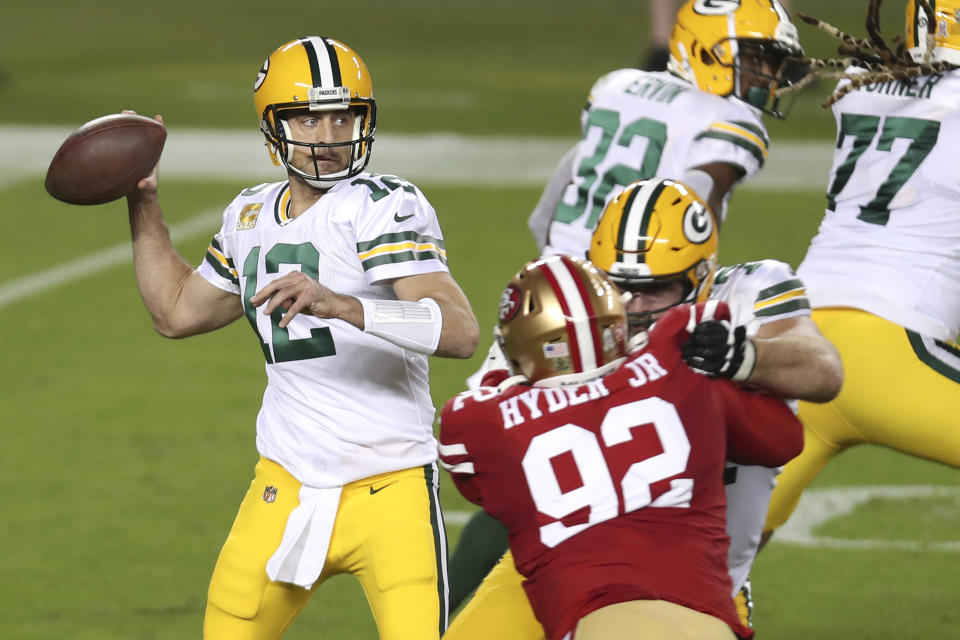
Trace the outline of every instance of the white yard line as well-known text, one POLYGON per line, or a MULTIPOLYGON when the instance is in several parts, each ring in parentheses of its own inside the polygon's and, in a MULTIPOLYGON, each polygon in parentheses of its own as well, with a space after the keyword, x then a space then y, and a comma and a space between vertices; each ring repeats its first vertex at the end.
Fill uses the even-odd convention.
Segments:
MULTIPOLYGON (((450 133, 419 135, 381 133, 376 137, 371 170, 397 174, 414 182, 492 186, 539 186, 545 183, 559 160, 575 141, 563 138, 491 136, 467 136, 450 133)), ((271 170, 262 135, 254 129, 239 131, 177 128, 170 131, 161 163, 161 175, 177 177, 242 179, 261 182, 282 179, 284 174, 278 169, 271 170)), ((765 169, 748 183, 751 189, 823 189, 832 158, 832 145, 828 142, 773 141, 765 169)), ((71 128, 0 125, 0 187, 27 176, 44 173, 59 144, 70 134, 71 128)))
MULTIPOLYGON (((371 170, 394 171, 415 182, 491 186, 539 186, 546 182, 558 160, 572 144, 572 140, 551 138, 471 137, 448 133, 426 135, 378 135, 371 170)), ((165 177, 243 179, 254 183, 283 179, 283 172, 270 166, 261 135, 256 131, 175 129, 170 132, 161 164, 161 174, 165 177)), ((0 188, 44 172, 60 144, 71 132, 70 128, 1 125, 0 130, 0 188)), ((827 143, 794 143, 773 146, 765 168, 748 186, 758 189, 819 189, 825 178, 822 174, 830 164, 831 146, 827 143)), ((131 260, 129 245, 119 245, 97 251, 76 260, 0 284, 0 308, 32 295, 131 260)), ((210 233, 210 212, 204 212, 175 227, 179 238, 189 238, 200 233, 210 233)))
POLYGON ((837 538, 817 535, 816 529, 830 520, 847 515, 874 498, 905 500, 934 497, 951 499, 960 503, 960 487, 926 486, 863 486, 809 490, 804 492, 796 509, 787 523, 776 532, 771 541, 803 546, 845 549, 879 549, 895 551, 937 551, 960 552, 960 541, 922 542, 907 540, 885 540, 837 538))
MULTIPOLYGON (((61 285, 92 275, 119 264, 132 262, 132 251, 129 241, 87 255, 75 260, 4 283, 0 285, 0 309, 31 296, 61 285)), ((171 226, 170 233, 174 242, 194 237, 202 233, 212 234, 221 210, 209 210, 178 224, 171 226)))

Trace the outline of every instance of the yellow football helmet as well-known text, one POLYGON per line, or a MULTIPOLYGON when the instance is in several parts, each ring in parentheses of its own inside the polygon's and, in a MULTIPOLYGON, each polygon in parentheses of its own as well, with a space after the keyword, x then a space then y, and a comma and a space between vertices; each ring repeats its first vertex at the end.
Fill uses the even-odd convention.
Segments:
POLYGON ((275 165, 283 164, 288 170, 302 177, 310 184, 319 188, 327 188, 339 181, 360 173, 369 161, 376 127, 377 111, 370 74, 363 60, 349 46, 330 38, 313 36, 296 39, 280 46, 264 62, 254 83, 254 103, 270 155, 275 165), (293 140, 286 118, 305 111, 327 111, 353 108, 357 114, 352 140, 339 143, 310 143, 293 140), (314 155, 318 148, 351 146, 350 162, 343 171, 321 175, 316 167, 311 175, 290 165, 295 146, 308 147, 314 155))
POLYGON ((724 97, 732 95, 778 118, 784 117, 775 90, 794 83, 806 73, 806 67, 796 60, 804 55, 795 26, 778 0, 689 0, 679 10, 669 44, 668 70, 706 91, 724 97), (770 73, 758 69, 760 60, 769 66, 770 73), (745 67, 743 61, 748 58, 757 61, 745 67))
POLYGON ((588 257, 597 267, 605 271, 619 288, 627 292, 673 281, 680 281, 683 286, 682 298, 675 303, 662 308, 638 313, 628 313, 631 326, 646 326, 667 309, 681 303, 703 302, 708 299, 717 267, 718 235, 714 217, 706 203, 682 183, 662 178, 653 178, 632 183, 606 206, 592 236, 588 257))
POLYGON ((906 8, 906 42, 908 51, 915 62, 922 63, 929 52, 929 62, 946 62, 960 66, 960 0, 930 0, 930 4, 934 11, 935 24, 931 24, 925 11, 917 0, 908 0, 906 8), (933 51, 928 51, 927 34, 933 34, 933 51))
POLYGON ((562 255, 556 255, 527 263, 508 284, 501 297, 496 335, 499 343, 515 373, 522 374, 532 382, 561 375, 582 374, 596 375, 599 369, 625 355, 627 331, 626 313, 619 292, 604 273, 585 259, 562 255))

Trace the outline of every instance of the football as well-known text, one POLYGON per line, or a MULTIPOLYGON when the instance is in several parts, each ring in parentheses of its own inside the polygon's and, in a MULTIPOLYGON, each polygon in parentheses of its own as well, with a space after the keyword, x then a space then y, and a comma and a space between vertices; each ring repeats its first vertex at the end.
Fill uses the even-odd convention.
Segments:
POLYGON ((139 180, 147 176, 160 158, 166 138, 166 129, 163 124, 151 118, 133 114, 111 114, 88 122, 75 131, 62 143, 48 167, 45 183, 46 190, 55 198, 67 203, 81 205, 101 204, 117 200, 134 190, 139 180))

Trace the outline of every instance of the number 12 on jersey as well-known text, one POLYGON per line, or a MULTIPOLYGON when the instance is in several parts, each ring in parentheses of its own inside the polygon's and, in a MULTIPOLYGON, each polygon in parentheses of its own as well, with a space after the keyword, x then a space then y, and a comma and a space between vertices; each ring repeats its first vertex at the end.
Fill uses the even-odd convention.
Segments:
MULTIPOLYGON (((283 307, 279 307, 270 315, 271 331, 268 337, 273 352, 257 326, 257 309, 251 305, 249 299, 258 289, 258 266, 260 262, 261 247, 255 245, 244 260, 242 275, 246 282, 242 299, 245 315, 258 337, 263 354, 268 364, 316 358, 335 355, 336 351, 330 329, 326 327, 311 328, 309 338, 294 339, 290 337, 288 328, 280 328, 279 323, 284 313, 283 307)), ((282 264, 298 266, 307 275, 316 280, 319 276, 319 252, 310 242, 296 245, 288 244, 277 244, 267 251, 264 257, 265 272, 269 275, 278 274, 282 264)))
POLYGON ((682 473, 686 470, 691 448, 686 432, 674 405, 660 398, 652 397, 611 408, 603 417, 598 436, 586 428, 569 423, 533 437, 521 462, 536 509, 556 521, 540 527, 540 542, 551 548, 593 525, 645 507, 689 507, 693 489, 693 478, 675 478, 670 481, 670 490, 653 500, 649 485, 682 473), (633 463, 620 478, 612 478, 608 461, 612 449, 633 439, 633 429, 653 427, 662 447, 661 453, 633 463), (563 491, 553 461, 560 456, 572 459, 582 484, 576 489, 563 491), (564 525, 562 519, 584 508, 589 510, 588 521, 582 524, 564 525), (621 504, 614 482, 619 482, 623 499, 621 504))

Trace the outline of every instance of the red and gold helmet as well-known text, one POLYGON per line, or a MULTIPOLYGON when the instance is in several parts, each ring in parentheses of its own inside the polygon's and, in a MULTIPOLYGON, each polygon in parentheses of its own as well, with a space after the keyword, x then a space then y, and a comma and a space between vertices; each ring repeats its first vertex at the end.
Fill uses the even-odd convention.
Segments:
POLYGON ((349 46, 330 38, 312 36, 293 40, 276 49, 264 62, 254 83, 254 103, 272 160, 277 165, 283 164, 288 170, 301 176, 310 184, 319 188, 327 188, 339 181, 360 173, 369 161, 376 127, 377 111, 370 74, 363 60, 349 46), (357 113, 352 140, 339 143, 310 143, 293 140, 286 118, 305 111, 328 111, 350 109, 357 113), (351 146, 350 162, 345 169, 333 174, 306 173, 290 165, 295 146, 315 148, 351 146))
POLYGON ((777 0, 689 0, 678 11, 676 22, 669 43, 668 70, 705 91, 724 97, 732 95, 776 117, 783 117, 775 91, 800 79, 807 69, 791 59, 804 56, 796 28, 786 11, 777 0), (773 71, 772 75, 758 74, 770 81, 766 88, 742 86, 741 54, 765 59, 773 71))
POLYGON ((626 354, 627 331, 626 314, 619 292, 604 273, 584 259, 563 255, 556 255, 527 263, 507 286, 502 295, 499 308, 498 341, 515 372, 523 375, 533 382, 556 376, 594 372, 626 354))

